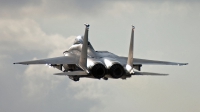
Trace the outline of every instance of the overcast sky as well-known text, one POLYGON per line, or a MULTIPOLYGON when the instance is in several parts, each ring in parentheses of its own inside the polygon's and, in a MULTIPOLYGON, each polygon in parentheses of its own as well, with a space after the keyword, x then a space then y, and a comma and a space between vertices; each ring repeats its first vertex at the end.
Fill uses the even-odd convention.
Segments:
POLYGON ((118 111, 130 112, 134 111, 139 112, 200 112, 200 81, 199 62, 200 50, 200 36, 200 2, 197 0, 192 0, 189 2, 185 0, 166 1, 156 0, 151 1, 147 0, 120 1, 110 0, 93 0, 87 0, 83 2, 83 0, 4 0, 0 0, 0 101, 0 108, 2 112, 53 112, 57 111, 82 112, 111 112, 118 111), (127 56, 131 31, 131 24, 135 25, 135 38, 134 57, 140 58, 161 60, 190 63, 186 66, 143 66, 141 71, 146 71, 171 74, 167 76, 135 76, 126 80, 116 80, 112 79, 107 81, 102 80, 82 79, 77 83, 64 76, 55 76, 52 74, 61 72, 57 70, 44 65, 34 65, 30 66, 18 65, 12 65, 13 62, 59 56, 63 56, 62 52, 68 49, 75 37, 84 33, 84 23, 90 23, 89 39, 95 50, 106 50, 122 56, 127 56))

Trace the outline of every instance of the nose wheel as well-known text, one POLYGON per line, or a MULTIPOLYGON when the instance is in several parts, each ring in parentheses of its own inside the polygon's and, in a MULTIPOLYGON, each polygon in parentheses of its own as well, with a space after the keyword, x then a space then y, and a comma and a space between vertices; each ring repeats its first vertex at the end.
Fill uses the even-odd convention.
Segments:
POLYGON ((75 76, 74 75, 73 79, 75 82, 79 81, 79 77, 75 76))
POLYGON ((104 80, 108 80, 108 78, 107 77, 103 77, 104 80))

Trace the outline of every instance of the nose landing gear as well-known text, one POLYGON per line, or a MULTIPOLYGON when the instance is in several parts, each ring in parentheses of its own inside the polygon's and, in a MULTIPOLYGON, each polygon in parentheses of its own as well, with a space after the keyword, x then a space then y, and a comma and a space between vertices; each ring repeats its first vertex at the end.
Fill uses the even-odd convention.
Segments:
POLYGON ((79 77, 75 76, 74 75, 73 79, 75 82, 79 81, 79 77))
POLYGON ((70 79, 76 82, 79 81, 80 77, 76 76, 69 76, 70 79))

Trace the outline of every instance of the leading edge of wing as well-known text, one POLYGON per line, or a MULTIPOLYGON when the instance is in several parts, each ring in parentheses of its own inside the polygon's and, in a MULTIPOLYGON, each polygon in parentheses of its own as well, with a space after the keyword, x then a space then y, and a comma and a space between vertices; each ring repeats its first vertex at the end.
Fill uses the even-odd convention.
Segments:
MULTIPOLYGON (((137 65, 138 64, 154 65, 176 65, 183 66, 181 65, 186 65, 189 63, 182 63, 174 62, 164 61, 152 60, 144 59, 134 58, 133 61, 134 59, 133 64, 137 65)), ((127 57, 120 57, 120 59, 121 61, 126 63, 127 59, 127 57)))
POLYGON ((78 64, 78 60, 77 60, 76 56, 63 56, 61 57, 49 58, 45 59, 35 60, 30 61, 18 62, 12 64, 22 64, 26 65, 33 64, 78 64))

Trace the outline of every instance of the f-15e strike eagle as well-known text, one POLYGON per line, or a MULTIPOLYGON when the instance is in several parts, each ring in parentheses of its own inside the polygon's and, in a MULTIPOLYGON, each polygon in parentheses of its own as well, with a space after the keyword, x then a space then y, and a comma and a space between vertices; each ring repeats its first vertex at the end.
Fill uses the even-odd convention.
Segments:
POLYGON ((22 64, 26 65, 33 64, 47 64, 62 71, 61 73, 57 73, 53 75, 65 75, 69 76, 69 78, 75 81, 79 81, 79 79, 84 77, 87 78, 101 79, 102 78, 106 80, 108 80, 108 78, 119 79, 119 78, 124 79, 129 78, 133 75, 168 75, 166 74, 155 73, 145 72, 140 72, 142 64, 143 65, 187 65, 187 63, 180 63, 172 62, 160 61, 143 59, 133 58, 134 33, 134 31, 135 27, 133 25, 132 27, 130 43, 128 57, 125 57, 119 56, 107 51, 95 51, 91 44, 88 40, 89 24, 85 24, 85 32, 84 36, 79 36, 75 38, 75 42, 74 43, 67 51, 63 52, 64 56, 52 58, 37 60, 21 62, 13 63, 16 64, 22 64))

